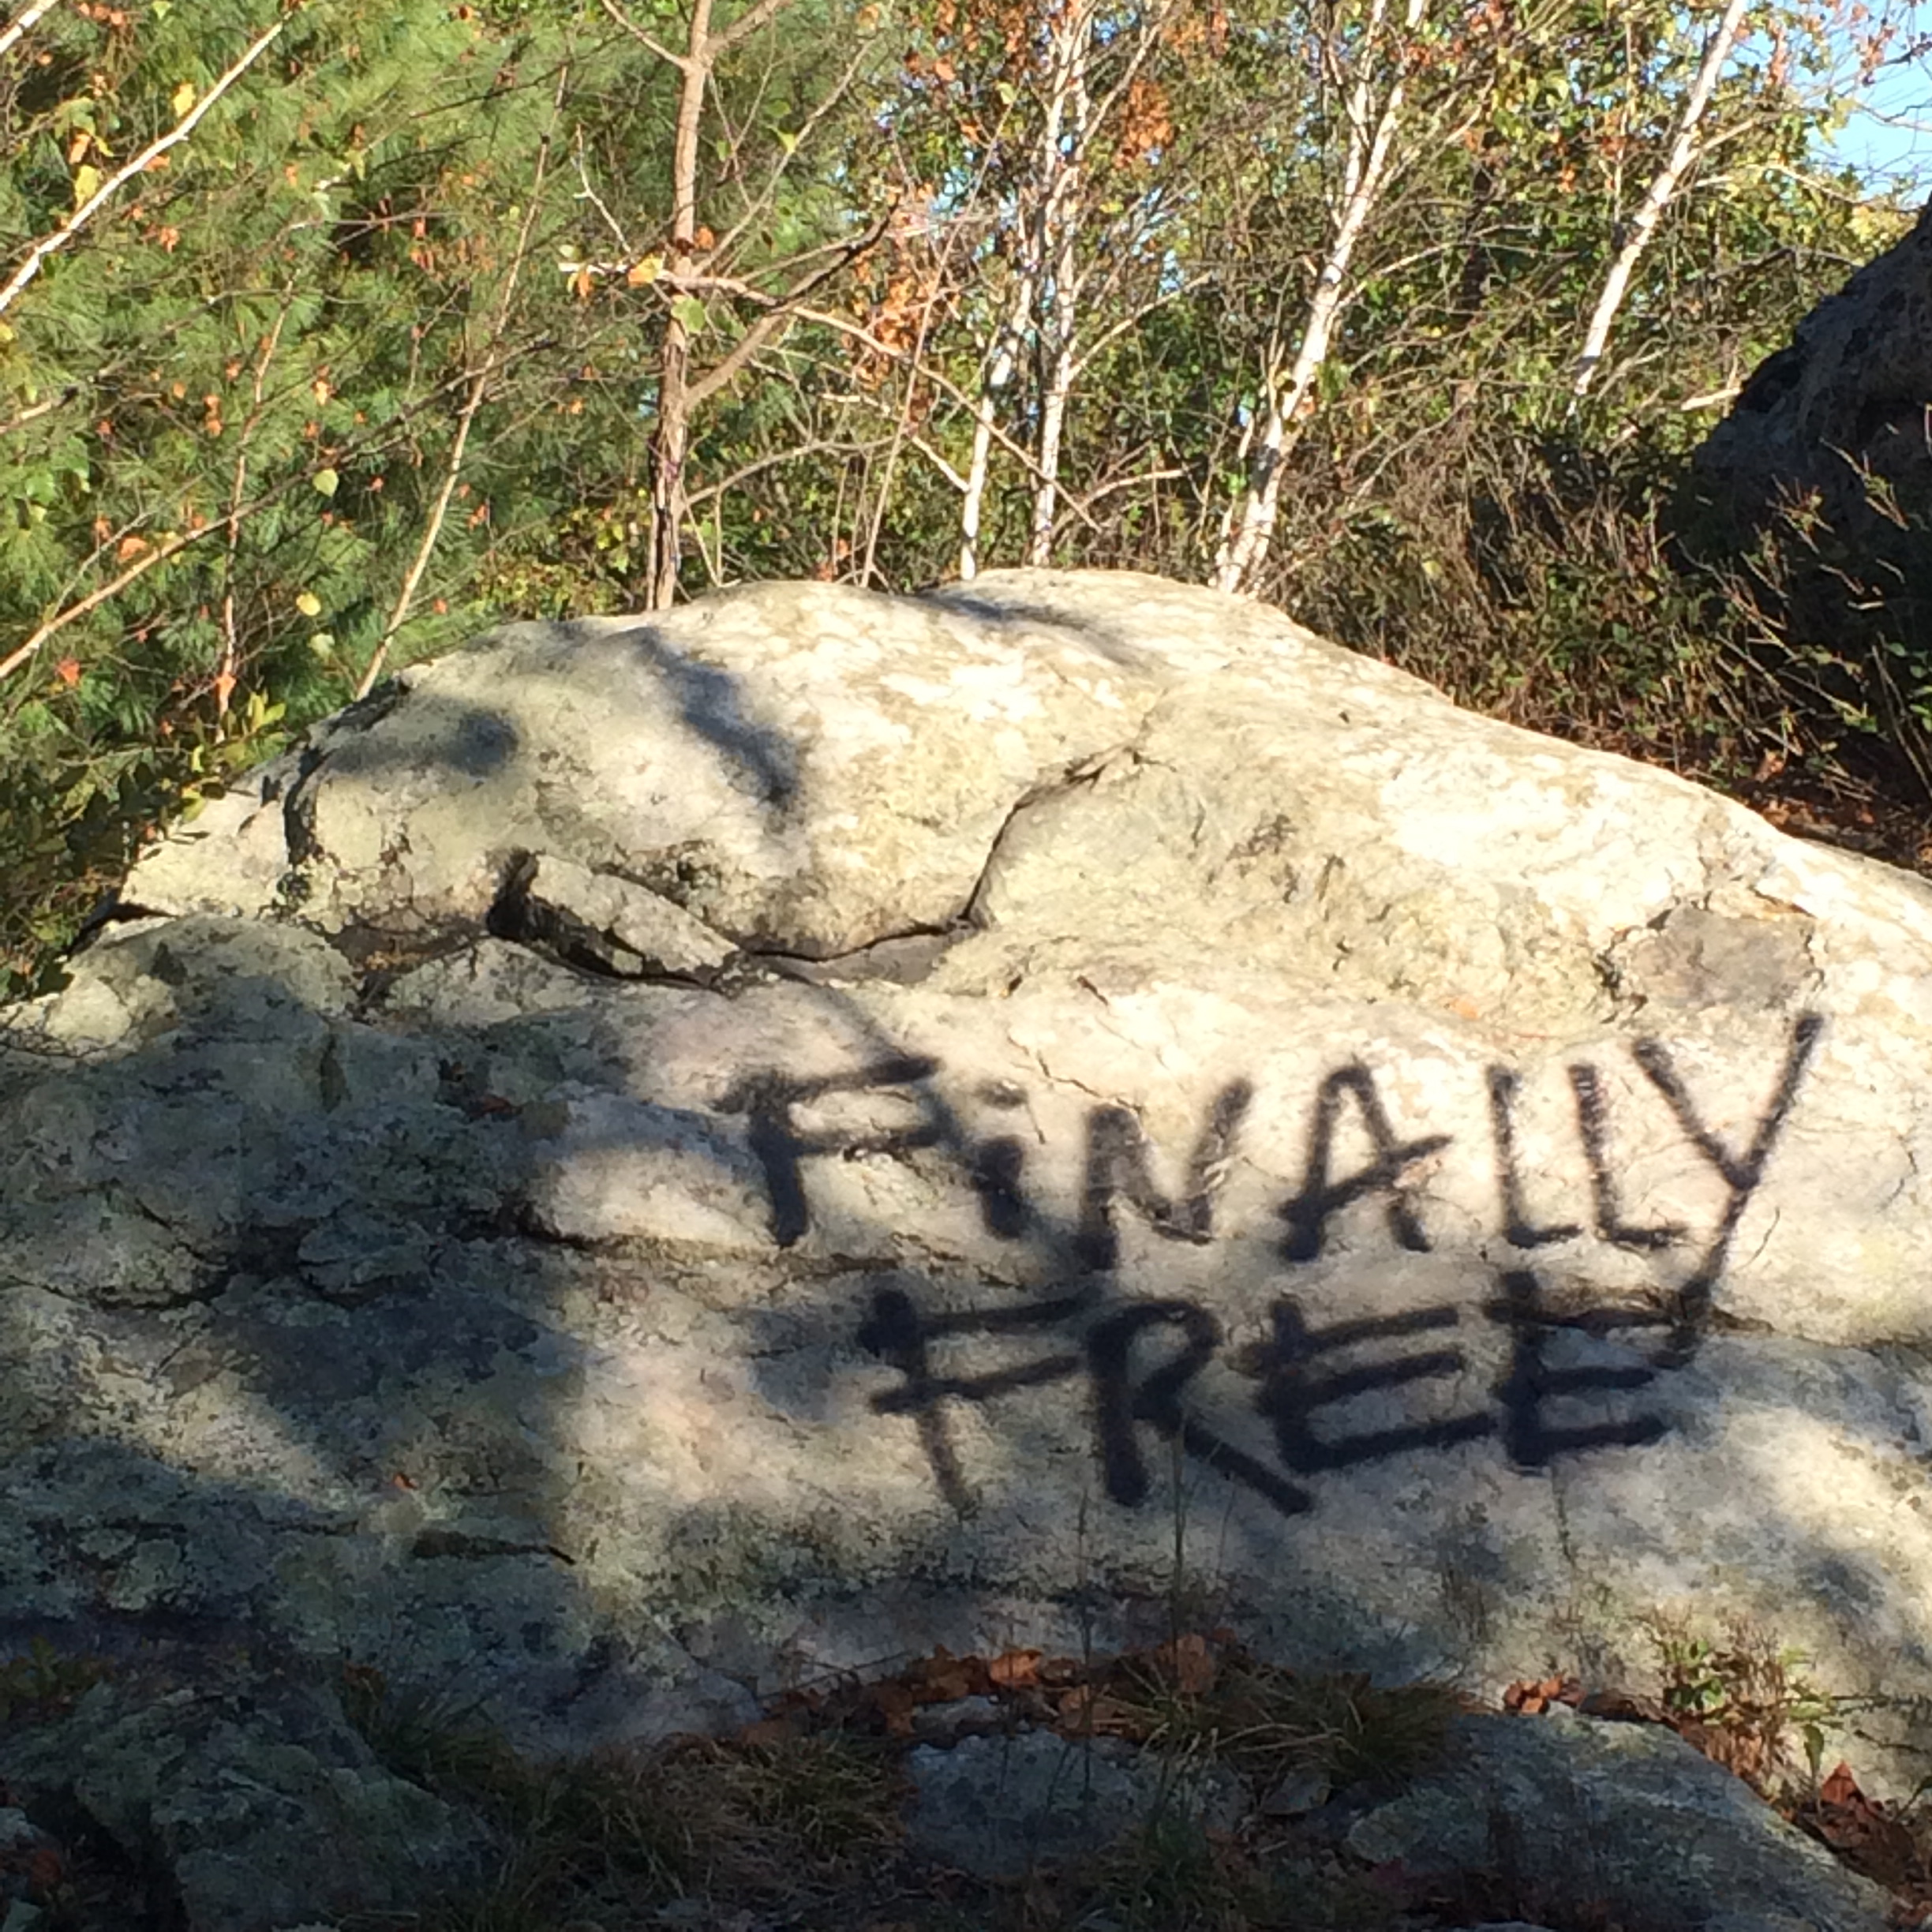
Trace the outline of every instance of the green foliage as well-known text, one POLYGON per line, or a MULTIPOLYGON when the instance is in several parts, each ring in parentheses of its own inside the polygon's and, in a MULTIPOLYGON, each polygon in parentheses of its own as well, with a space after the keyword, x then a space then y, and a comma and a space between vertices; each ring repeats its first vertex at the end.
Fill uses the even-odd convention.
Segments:
POLYGON ((1804 1676, 1805 1655, 1746 1624, 1735 1624, 1719 1638, 1698 1631, 1681 1621, 1659 1619, 1651 1626, 1660 1658, 1664 1707, 1681 1726, 1690 1727, 1700 1748, 1769 1795, 1777 1795, 1798 1762, 1804 1763, 1808 1790, 1817 1790, 1825 1748, 1824 1726, 1841 1721, 1851 1705, 1820 1690, 1804 1676))
MULTIPOLYGON (((1031 526, 1046 346, 1003 336, 1022 276, 1043 271, 1034 185, 1049 126, 1051 36, 1027 0, 795 0, 722 58, 707 92, 694 191, 710 280, 668 247, 676 71, 638 36, 676 43, 683 18, 650 0, 625 31, 590 0, 312 0, 186 137, 69 236, 62 227, 90 193, 206 96, 274 13, 258 0, 54 9, 0 61, 0 225, 9 273, 38 238, 60 240, 0 323, 0 994, 35 989, 139 841, 352 694, 376 654, 406 662, 507 617, 635 608, 651 570, 660 350, 674 313, 692 331, 694 380, 762 335, 690 424, 683 586, 811 575, 912 588, 952 573, 977 409, 992 411, 982 560, 1018 561, 1031 526)), ((1797 514, 1687 575, 1662 532, 1686 458, 1726 391, 1897 224, 1817 167, 1830 24, 1782 8, 1730 65, 1709 110, 1724 140, 1688 178, 1638 266, 1589 403, 1568 393, 1581 328, 1641 188, 1664 157, 1702 43, 1672 9, 1506 4, 1428 11, 1414 44, 1374 54, 1378 84, 1403 60, 1412 144, 1357 245, 1331 354, 1290 448, 1263 595, 1486 706, 1736 784, 1764 766, 1879 745, 1901 785, 1932 789, 1932 623, 1908 564, 1797 514)), ((1073 234, 1079 372, 1068 402, 1053 560, 1208 578, 1247 469, 1267 372, 1293 355, 1344 169, 1341 90, 1316 77, 1368 49, 1360 9, 1199 2, 1147 39, 1141 14, 1103 9, 1086 53, 1088 99, 1111 103, 1059 215, 1073 234)), ((1924 543, 1921 511, 1895 504, 1889 527, 1924 543)))

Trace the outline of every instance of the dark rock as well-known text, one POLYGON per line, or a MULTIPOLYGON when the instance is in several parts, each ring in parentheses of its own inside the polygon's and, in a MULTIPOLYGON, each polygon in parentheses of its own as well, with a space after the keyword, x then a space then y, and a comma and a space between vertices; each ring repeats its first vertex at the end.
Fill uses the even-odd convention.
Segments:
POLYGON ((1485 1873, 1553 1916, 1585 1918, 1591 1912, 1655 1932, 1881 1931, 1888 1901, 1879 1887, 1842 1869, 1822 1847, 1783 1820, 1743 1783, 1661 1727, 1592 1720, 1558 1709, 1539 1717, 1473 1715, 1458 1720, 1443 1767, 1358 1821, 1346 1841, 1356 1855, 1376 1863, 1398 1859, 1415 1874, 1485 1873))

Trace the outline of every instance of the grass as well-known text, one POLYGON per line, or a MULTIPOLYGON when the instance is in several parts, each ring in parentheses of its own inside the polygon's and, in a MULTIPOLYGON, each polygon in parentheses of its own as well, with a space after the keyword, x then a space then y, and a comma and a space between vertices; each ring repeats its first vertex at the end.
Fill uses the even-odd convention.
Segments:
POLYGON ((646 1926, 874 1928, 881 1932, 1378 1932, 1400 1923, 1387 1889, 1259 1814, 1231 1832, 1206 1828, 1163 1799, 1211 1761, 1237 1773, 1256 1803, 1288 1772, 1312 1769, 1336 1788, 1388 1790, 1437 1756, 1460 1700, 1437 1686, 1377 1688, 1360 1676, 1305 1678, 1250 1658, 1237 1646, 1184 1637, 1141 1657, 1074 1662, 1020 1652, 1007 1660, 927 1658, 888 1682, 790 1698, 777 1716, 736 1740, 677 1739, 650 1754, 612 1754, 545 1765, 521 1758, 463 1704, 391 1687, 365 1665, 344 1673, 344 1700, 354 1721, 389 1768, 490 1817, 507 1850, 485 1885, 410 1920, 371 1921, 355 1932, 627 1932, 646 1926), (1145 1827, 1085 1859, 1043 1866, 1017 1884, 991 1884, 920 1863, 905 1850, 901 1814, 911 1788, 900 1765, 919 1709, 987 1694, 1009 1702, 1017 1721, 1049 1722, 1074 1740, 1103 1735, 1131 1740, 1159 1762, 1145 1827))
MULTIPOLYGON (((1515 1915, 1573 1932, 1605 1932, 1609 1923, 1522 1894, 1503 1856, 1489 1870, 1425 1883, 1398 1869, 1368 1866, 1346 1849, 1349 1821, 1441 1761, 1467 1698, 1441 1684, 1380 1685, 1360 1673, 1301 1674, 1256 1657, 1219 1631, 1122 1657, 1054 1658, 1027 1649, 991 1659, 935 1653, 884 1679, 788 1694, 769 1716, 734 1739, 678 1738, 654 1749, 541 1762, 515 1750, 473 1702, 394 1683, 366 1663, 345 1665, 339 1684, 345 1712, 389 1769, 491 1821, 500 1853, 481 1884, 419 1911, 341 1920, 335 1932, 1400 1932, 1515 1915), (1148 1810, 1136 1828, 1089 1855, 1049 1859, 1010 1881, 984 1881, 919 1856, 906 1840, 907 1750, 936 1728, 944 1736, 951 1707, 1012 1727, 1050 1728, 1078 1749, 1103 1737, 1136 1747, 1150 1767, 1148 1810), (1179 1800, 1211 1774, 1242 1794, 1217 1826, 1179 1800)), ((1866 1800, 1843 1767, 1822 1781, 1813 1732, 1839 1709, 1810 1687, 1795 1656, 1743 1626, 1716 1634, 1657 1621, 1663 1693, 1647 1709, 1763 1791, 1802 1741, 1812 1770, 1807 1790, 1784 1805, 1790 1815, 1904 1901, 1932 1906, 1932 1837, 1914 1810, 1866 1800)), ((0 1885, 29 1883, 38 1932, 136 1932, 149 1925, 137 1874, 92 1867, 113 1848, 77 1847, 39 1878, 0 1863, 0 1885)), ((95 1662, 62 1659, 47 1647, 0 1665, 0 1722, 54 1723, 100 1672, 95 1662)), ((1579 1685, 1552 1678, 1522 1709, 1582 1700, 1579 1685)))

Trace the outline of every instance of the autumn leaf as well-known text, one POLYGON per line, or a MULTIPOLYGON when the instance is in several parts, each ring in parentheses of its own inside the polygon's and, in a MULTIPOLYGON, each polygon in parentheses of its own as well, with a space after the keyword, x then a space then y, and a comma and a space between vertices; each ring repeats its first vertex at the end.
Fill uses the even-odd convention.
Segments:
POLYGON ((78 661, 71 655, 61 659, 55 666, 56 673, 62 683, 70 689, 77 686, 81 675, 81 667, 78 661))
POLYGON ((170 107, 178 119, 185 117, 194 106, 197 97, 196 90, 191 82, 183 81, 170 97, 170 107))
POLYGON ((1217 1666, 1204 1637, 1191 1633, 1159 1647, 1153 1654, 1153 1661, 1163 1676, 1185 1695, 1203 1695, 1212 1688, 1217 1677, 1217 1666))
POLYGON ((1040 1681, 1040 1665, 1043 1653, 1038 1649, 1022 1649, 1012 1650, 991 1660, 988 1668, 991 1682, 1004 1689, 1031 1688, 1040 1681))

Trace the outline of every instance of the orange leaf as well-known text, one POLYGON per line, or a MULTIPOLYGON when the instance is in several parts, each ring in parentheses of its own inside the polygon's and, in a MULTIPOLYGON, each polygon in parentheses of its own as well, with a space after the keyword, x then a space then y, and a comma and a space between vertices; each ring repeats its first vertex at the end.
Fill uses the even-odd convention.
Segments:
POLYGON ((1037 1649, 1014 1649, 992 1660, 988 1668, 990 1678, 996 1686, 1012 1689, 1031 1687, 1039 1683, 1040 1676, 1039 1666, 1043 1653, 1037 1649))
POLYGON ((788 1716, 780 1716, 758 1720, 743 1728, 738 1734, 740 1743, 752 1746, 773 1746, 784 1743, 799 1734, 798 1724, 788 1716))
POLYGON ((1154 1661, 1164 1675, 1170 1676, 1176 1687, 1185 1694, 1200 1695, 1212 1688, 1218 1668, 1203 1637, 1190 1633, 1161 1646, 1154 1653, 1154 1661))
POLYGON ((69 688, 77 687, 81 676, 81 668, 79 661, 69 655, 60 660, 55 667, 56 672, 62 682, 69 688))
POLYGON ((139 556, 152 547, 149 541, 138 535, 130 534, 122 539, 116 549, 116 561, 125 562, 139 556))

